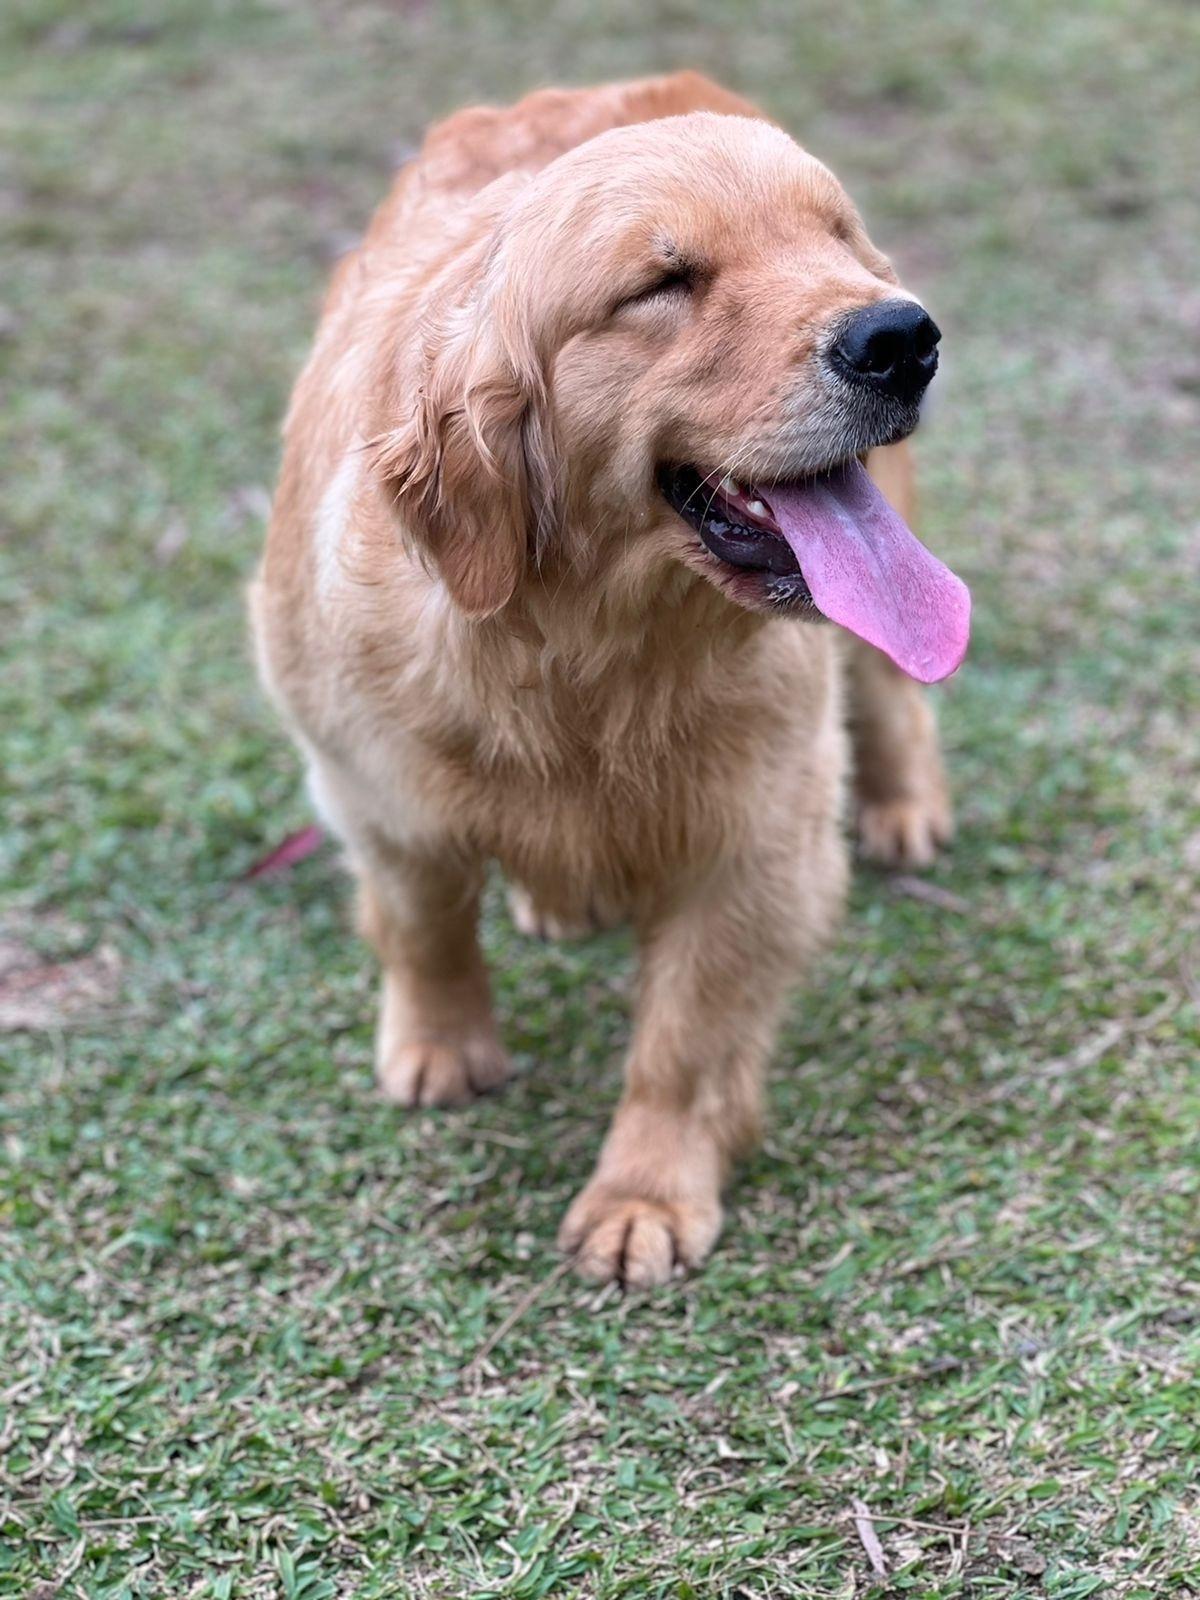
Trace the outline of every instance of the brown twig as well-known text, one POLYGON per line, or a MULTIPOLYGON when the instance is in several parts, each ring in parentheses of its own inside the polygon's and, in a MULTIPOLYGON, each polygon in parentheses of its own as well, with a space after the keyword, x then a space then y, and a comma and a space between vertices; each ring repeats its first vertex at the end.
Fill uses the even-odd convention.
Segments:
POLYGON ((891 880, 891 886, 894 892, 925 902, 940 909, 962 915, 969 913, 972 909, 971 903, 964 898, 938 885, 917 877, 908 875, 896 875, 891 880))
POLYGON ((906 1372, 849 1384, 844 1387, 829 1389, 819 1392, 815 1397, 817 1401, 840 1399, 891 1387, 921 1382, 928 1379, 961 1371, 968 1364, 956 1358, 948 1357, 943 1360, 906 1372))

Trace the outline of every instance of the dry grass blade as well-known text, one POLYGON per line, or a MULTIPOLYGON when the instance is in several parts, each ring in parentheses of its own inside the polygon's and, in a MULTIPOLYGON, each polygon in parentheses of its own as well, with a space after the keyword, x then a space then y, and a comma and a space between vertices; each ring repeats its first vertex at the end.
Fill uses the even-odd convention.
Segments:
POLYGON ((864 1501, 856 1499, 851 1502, 855 1529, 873 1571, 880 1577, 888 1577, 888 1567, 882 1546, 875 1531, 872 1515, 864 1501))
POLYGON ((501 1341, 541 1298, 572 1268, 572 1258, 568 1257, 562 1261, 543 1279, 528 1290, 463 1368, 464 1377, 474 1375, 501 1341))

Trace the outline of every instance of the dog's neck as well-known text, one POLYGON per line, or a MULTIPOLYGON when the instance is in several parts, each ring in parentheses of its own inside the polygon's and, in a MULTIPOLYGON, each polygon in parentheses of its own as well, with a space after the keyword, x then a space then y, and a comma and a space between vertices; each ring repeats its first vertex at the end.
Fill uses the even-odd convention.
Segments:
MULTIPOLYGON (((588 689, 625 677, 685 680, 693 687, 710 672, 728 672, 767 625, 768 618, 735 607, 711 586, 681 568, 646 592, 622 591, 583 579, 555 577, 528 581, 494 620, 496 630, 523 642, 535 652, 543 666, 588 689)), ((485 629, 479 636, 482 644, 489 636, 485 629)))

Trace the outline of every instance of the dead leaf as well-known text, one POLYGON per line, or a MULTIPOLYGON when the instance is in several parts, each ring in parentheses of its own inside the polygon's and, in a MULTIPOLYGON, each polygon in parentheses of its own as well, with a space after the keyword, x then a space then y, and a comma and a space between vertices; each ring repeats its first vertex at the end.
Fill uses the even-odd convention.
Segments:
POLYGON ((1003 1542, 1003 1555, 1007 1564, 1023 1574, 1034 1577, 1041 1577, 1047 1569, 1048 1561, 1029 1540, 1018 1537, 1012 1537, 1003 1542))

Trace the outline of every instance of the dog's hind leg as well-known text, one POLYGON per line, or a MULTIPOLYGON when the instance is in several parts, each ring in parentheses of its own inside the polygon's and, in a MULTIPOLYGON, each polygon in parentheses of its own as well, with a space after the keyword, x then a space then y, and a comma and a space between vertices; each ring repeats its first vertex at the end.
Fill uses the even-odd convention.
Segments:
MULTIPOLYGON (((953 832, 952 813, 933 712, 925 692, 878 650, 858 639, 847 639, 849 720, 854 754, 854 787, 859 837, 865 855, 895 865, 924 866, 932 862, 938 846, 948 842, 953 832)), ((903 444, 870 452, 866 467, 887 498, 910 524, 913 520, 915 489, 911 450, 903 444)))
POLYGON ((859 839, 864 855, 892 865, 926 866, 933 861, 938 846, 949 842, 953 831, 953 819, 933 712, 921 688, 872 647, 854 639, 849 647, 849 710, 854 762, 854 791, 859 839))
POLYGON ((360 926, 380 957, 383 969, 382 1000, 377 1037, 376 1063, 379 1086, 388 1098, 410 1107, 460 1104, 501 1085, 512 1071, 495 1029, 487 974, 477 939, 478 900, 483 878, 482 864, 464 861, 450 851, 404 850, 376 837, 364 853, 361 846, 353 851, 360 876, 360 926))
POLYGON ((542 909, 533 894, 522 885, 514 883, 508 889, 507 900, 510 916, 517 931, 525 937, 546 940, 574 941, 588 938, 617 925, 617 919, 605 916, 597 907, 589 905, 585 916, 569 919, 542 909))

